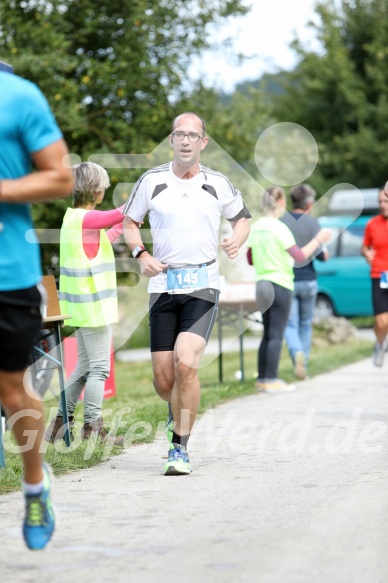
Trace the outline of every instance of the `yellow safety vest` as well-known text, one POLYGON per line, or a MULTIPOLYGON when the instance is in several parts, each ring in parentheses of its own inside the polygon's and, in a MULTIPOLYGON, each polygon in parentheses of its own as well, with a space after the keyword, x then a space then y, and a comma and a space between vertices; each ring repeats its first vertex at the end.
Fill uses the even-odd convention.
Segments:
POLYGON ((116 272, 114 254, 111 244, 104 230, 100 229, 100 243, 99 250, 95 258, 89 259, 84 252, 82 240, 82 222, 85 215, 88 211, 84 209, 69 209, 66 213, 62 225, 60 237, 60 280, 59 293, 60 307, 62 315, 71 315, 72 319, 66 320, 66 324, 78 327, 96 327, 113 323, 118 321, 116 272))

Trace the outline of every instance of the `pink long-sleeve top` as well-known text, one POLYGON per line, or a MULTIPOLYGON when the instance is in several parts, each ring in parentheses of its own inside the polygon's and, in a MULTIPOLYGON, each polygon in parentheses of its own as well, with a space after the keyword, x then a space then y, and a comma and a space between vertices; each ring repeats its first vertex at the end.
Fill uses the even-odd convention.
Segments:
POLYGON ((89 259, 93 259, 98 254, 100 243, 100 230, 111 227, 106 233, 110 242, 113 242, 122 234, 123 230, 122 224, 124 217, 121 211, 124 206, 113 210, 107 211, 91 210, 86 213, 83 219, 82 226, 82 236, 83 246, 85 253, 89 259))

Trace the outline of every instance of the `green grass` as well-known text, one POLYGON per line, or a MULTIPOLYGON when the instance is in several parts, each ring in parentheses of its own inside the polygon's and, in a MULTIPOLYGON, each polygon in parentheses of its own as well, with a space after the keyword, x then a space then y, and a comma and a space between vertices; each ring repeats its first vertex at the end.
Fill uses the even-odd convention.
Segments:
POLYGON ((373 330, 375 320, 374 316, 366 316, 364 317, 358 317, 350 318, 349 320, 353 326, 357 327, 358 328, 372 328, 373 330))
MULTIPOLYGON (((167 413, 167 406, 155 393, 152 383, 151 362, 127 363, 115 362, 116 396, 103 402, 105 426, 120 422, 117 433, 127 435, 127 444, 153 441, 156 431, 163 431, 167 413)), ((218 359, 214 357, 206 357, 199 372, 202 388, 201 402, 199 414, 228 400, 238 398, 255 392, 255 385, 257 354, 256 350, 245 351, 244 359, 245 369, 245 382, 236 381, 234 375, 240 367, 238 353, 226 353, 223 358, 223 384, 218 384, 218 359)), ((46 460, 52 465, 55 475, 93 466, 120 452, 121 448, 90 442, 81 442, 79 435, 69 452, 62 442, 47 445, 46 460)), ((358 339, 339 345, 329 345, 324 348, 313 347, 309 367, 310 376, 318 375, 370 356, 373 343, 358 339)), ((22 473, 21 459, 19 454, 6 451, 6 468, 0 470, 0 495, 20 489, 20 481, 22 473)), ((278 375, 287 382, 294 380, 291 362, 285 346, 282 353, 278 375)), ((53 398, 45 402, 46 412, 54 416, 58 401, 53 398)), ((83 406, 81 402, 76 409, 75 418, 80 427, 83 422, 83 406)), ((5 439, 6 443, 14 443, 10 432, 6 432, 5 439)))

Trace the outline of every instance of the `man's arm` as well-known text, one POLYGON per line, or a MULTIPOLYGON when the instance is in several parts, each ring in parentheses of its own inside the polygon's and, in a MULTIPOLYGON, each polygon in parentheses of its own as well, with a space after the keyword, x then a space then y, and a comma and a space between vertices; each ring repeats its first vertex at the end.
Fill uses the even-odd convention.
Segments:
MULTIPOLYGON (((125 240, 131 252, 138 246, 144 246, 142 240, 140 232, 139 223, 133 221, 130 217, 126 217, 123 222, 123 232, 125 240)), ((142 253, 137 260, 139 263, 142 275, 149 277, 156 276, 169 266, 161 263, 146 251, 142 253)))
POLYGON ((366 259, 369 264, 371 264, 375 256, 375 252, 376 253, 374 249, 365 245, 363 245, 361 249, 361 253, 366 259))
POLYGON ((73 182, 71 169, 64 166, 62 161, 64 156, 68 154, 68 150, 63 139, 61 139, 41 150, 30 155, 37 171, 17 179, 5 179, 0 181, 0 202, 15 203, 22 203, 37 202, 70 196, 73 182))
POLYGON ((225 237, 221 243, 221 247, 225 252, 230 259, 235 259, 238 255, 238 251, 242 244, 247 240, 249 233, 250 228, 248 220, 246 218, 242 218, 235 222, 231 222, 233 233, 230 238, 225 237))

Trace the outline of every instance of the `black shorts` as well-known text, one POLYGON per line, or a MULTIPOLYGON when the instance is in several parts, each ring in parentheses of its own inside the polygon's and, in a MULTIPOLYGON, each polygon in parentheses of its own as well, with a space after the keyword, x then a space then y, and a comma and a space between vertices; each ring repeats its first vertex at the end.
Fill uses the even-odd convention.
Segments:
POLYGON ((42 295, 40 286, 34 286, 27 289, 14 291, 0 292, 0 370, 10 372, 16 372, 25 370, 31 363, 33 346, 34 341, 40 329, 42 320, 41 311, 42 295))
POLYGON ((388 289, 380 288, 380 278, 372 278, 372 299, 374 314, 377 315, 383 313, 388 312, 388 289))
POLYGON ((151 352, 166 351, 173 351, 178 334, 182 332, 190 332, 199 335, 208 342, 217 314, 219 291, 215 289, 207 289, 189 294, 170 294, 166 293, 158 294, 152 293, 150 297, 150 338, 151 352))

